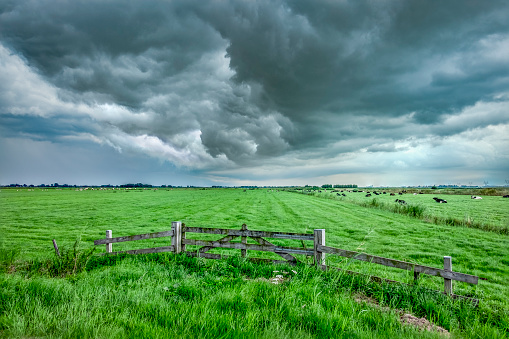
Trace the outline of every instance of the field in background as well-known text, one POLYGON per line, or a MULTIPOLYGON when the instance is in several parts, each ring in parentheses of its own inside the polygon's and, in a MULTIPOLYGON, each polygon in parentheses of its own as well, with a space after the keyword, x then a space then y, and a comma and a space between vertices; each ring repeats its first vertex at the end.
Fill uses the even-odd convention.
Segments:
MULTIPOLYGON (((53 257, 51 238, 55 238, 61 247, 70 247, 78 237, 84 248, 91 248, 95 239, 104 238, 105 230, 113 230, 113 237, 168 230, 172 221, 183 221, 187 226, 232 228, 239 229, 244 222, 250 229, 289 232, 310 232, 317 228, 326 228, 326 245, 337 247, 435 267, 443 267, 443 256, 450 255, 453 259, 453 269, 459 272, 476 275, 482 279, 478 286, 455 282, 454 293, 478 297, 483 304, 509 312, 509 236, 470 228, 431 224, 410 217, 376 209, 371 209, 336 199, 325 199, 275 190, 209 189, 108 190, 100 191, 2 189, 0 193, 0 248, 16 250, 18 259, 53 257)), ((336 257, 334 265, 404 282, 412 282, 412 273, 371 264, 342 260, 336 257)), ((465 203, 472 218, 480 218, 490 213, 480 207, 493 204, 490 198, 476 201, 460 196, 445 196, 451 205, 431 203, 430 208, 441 208, 447 206, 449 213, 455 213, 465 203)), ((162 238, 113 245, 114 250, 164 246, 168 239, 162 238)), ((420 285, 439 290, 443 289, 443 279, 424 277, 420 285)), ((421 199, 423 204, 433 197, 428 195, 404 195, 404 200, 421 199)), ((509 212, 501 210, 495 213, 501 221, 507 220, 509 212)), ((249 256, 269 256, 272 254, 247 252, 249 256)), ((233 252, 217 248, 216 252, 233 252)), ((97 251, 105 251, 102 245, 97 251)), ((395 198, 379 196, 388 199, 395 198)))
MULTIPOLYGON (((397 190, 393 189, 386 190, 372 189, 363 189, 362 191, 328 190, 304 191, 323 198, 331 198, 347 202, 354 202, 360 204, 373 204, 373 200, 384 205, 397 205, 396 199, 404 200, 409 205, 419 206, 423 208, 423 217, 426 219, 438 218, 442 220, 449 220, 454 219, 466 223, 483 225, 501 229, 509 228, 509 199, 502 197, 503 193, 507 193, 505 189, 499 190, 490 189, 489 193, 494 195, 481 195, 478 193, 487 190, 456 190, 455 194, 448 194, 453 190, 409 190, 401 196, 397 193, 402 189, 397 190), (476 196, 483 197, 479 200, 471 199, 471 195, 466 195, 458 194, 458 192, 477 192, 476 196), (445 199, 447 203, 437 203, 433 198, 435 197, 445 199), (374 191, 381 193, 375 196, 374 191), (392 197, 390 193, 397 194, 392 197), (420 194, 416 192, 425 192, 420 194), (372 196, 366 197, 367 194, 372 196), (386 194, 382 194, 385 190, 386 194)), ((301 190, 294 190, 300 193, 301 190)))

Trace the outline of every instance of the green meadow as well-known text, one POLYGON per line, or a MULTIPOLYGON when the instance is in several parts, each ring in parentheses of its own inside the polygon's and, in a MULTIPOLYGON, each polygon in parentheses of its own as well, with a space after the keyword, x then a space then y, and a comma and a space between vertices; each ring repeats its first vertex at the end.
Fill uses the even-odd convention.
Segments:
MULTIPOLYGON (((295 338, 336 337, 355 338, 440 337, 440 333, 419 330, 400 321, 402 311, 424 317, 459 337, 507 337, 509 333, 509 236, 500 232, 430 221, 396 213, 386 209, 362 206, 364 195, 356 192, 343 197, 329 193, 316 196, 266 189, 229 189, 46 190, 2 189, 0 193, 0 246, 1 252, 0 305, 0 337, 198 337, 295 338), (443 290, 443 278, 424 276, 414 286, 412 272, 330 256, 327 263, 337 267, 399 281, 409 285, 378 284, 339 272, 321 272, 307 265, 297 267, 251 263, 238 257, 240 251, 215 249, 210 252, 232 254, 229 260, 209 260, 170 254, 98 256, 105 246, 94 248, 93 240, 104 238, 106 230, 112 230, 113 237, 169 230, 173 221, 181 221, 192 227, 240 228, 243 223, 253 230, 312 233, 314 229, 326 229, 326 245, 441 268, 444 256, 452 256, 453 270, 481 277, 478 286, 454 281, 454 293, 480 299, 479 307, 475 308, 464 302, 450 300, 429 290, 443 290), (273 271, 286 272, 280 285, 269 281, 277 274, 273 271), (56 240, 64 255, 58 259, 54 254, 52 239, 56 240)), ((501 228, 506 227, 509 219, 508 199, 493 196, 474 201, 465 195, 438 195, 449 203, 437 205, 428 194, 391 197, 387 194, 374 197, 389 205, 396 198, 424 206, 423 213, 430 216, 470 219, 501 228)), ((113 251, 170 245, 168 237, 113 245, 113 251)), ((299 241, 268 239, 277 244, 303 246, 299 241)), ((277 258, 276 254, 248 252, 248 257, 277 258)), ((217 239, 221 236, 188 234, 188 238, 217 239)), ((299 257, 305 263, 312 263, 311 258, 299 257)))
MULTIPOLYGON (((468 225, 478 225, 482 227, 497 229, 509 234, 509 199, 501 197, 504 194, 508 194, 507 190, 500 190, 499 195, 489 195, 471 194, 483 198, 479 200, 471 199, 471 195, 465 194, 446 194, 429 189, 423 190, 424 194, 412 193, 407 193, 400 195, 391 196, 390 192, 398 192, 398 190, 391 189, 386 191, 388 193, 377 195, 373 194, 373 189, 370 190, 364 189, 363 192, 335 192, 331 191, 318 193, 312 193, 321 197, 338 199, 347 202, 352 202, 360 204, 372 204, 374 199, 376 203, 384 205, 395 205, 395 199, 401 199, 410 205, 419 206, 423 208, 423 219, 428 220, 439 219, 446 223, 453 220, 468 225), (445 199, 448 203, 438 203, 433 200, 434 197, 445 199), (367 191, 372 195, 366 198, 367 191), (343 193, 347 196, 337 195, 343 193)), ((385 190, 374 190, 381 193, 385 190)))

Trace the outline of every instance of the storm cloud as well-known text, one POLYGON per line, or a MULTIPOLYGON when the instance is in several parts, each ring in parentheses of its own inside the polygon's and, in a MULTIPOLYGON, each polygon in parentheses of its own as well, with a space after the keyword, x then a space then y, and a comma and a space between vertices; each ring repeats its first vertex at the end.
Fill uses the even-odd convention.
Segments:
POLYGON ((191 171, 201 178, 227 183, 257 182, 312 178, 345 180, 367 172, 367 178, 399 169, 414 173, 425 170, 439 178, 440 171, 465 170, 460 179, 485 176, 503 181, 509 167, 508 147, 509 113, 509 5, 505 1, 475 2, 453 1, 318 1, 78 1, 7 1, 0 5, 0 129, 4 147, 16 139, 55 143, 66 147, 77 140, 110 148, 121 154, 138 154, 170 164, 173 171, 191 171))

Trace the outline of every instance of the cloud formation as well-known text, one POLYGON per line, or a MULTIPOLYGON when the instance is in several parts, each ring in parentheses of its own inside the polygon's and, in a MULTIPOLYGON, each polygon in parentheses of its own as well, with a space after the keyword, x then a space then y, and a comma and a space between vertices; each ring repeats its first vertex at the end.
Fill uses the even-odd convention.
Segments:
POLYGON ((123 154, 143 154, 213 180, 232 181, 326 178, 338 174, 389 172, 392 167, 408 171, 462 168, 478 176, 488 172, 480 164, 490 161, 492 171, 502 180, 509 167, 509 154, 500 150, 509 145, 505 136, 509 129, 509 5, 504 1, 483 2, 357 1, 229 1, 219 2, 183 1, 90 1, 56 2, 43 1, 7 1, 0 5, 0 130, 3 136, 65 144, 72 140, 82 140, 109 147, 123 154), (440 156, 462 150, 456 157, 440 156))

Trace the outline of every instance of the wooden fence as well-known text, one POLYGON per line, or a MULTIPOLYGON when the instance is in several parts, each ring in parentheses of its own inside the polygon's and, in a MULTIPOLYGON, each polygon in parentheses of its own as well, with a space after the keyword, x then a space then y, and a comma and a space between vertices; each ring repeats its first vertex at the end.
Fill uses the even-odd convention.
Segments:
MULTIPOLYGON (((451 256, 445 256, 443 269, 425 266, 407 262, 331 247, 325 245, 325 229, 315 229, 313 234, 258 231, 248 230, 245 223, 240 230, 214 228, 188 227, 180 222, 172 222, 171 230, 167 231, 113 238, 111 229, 106 231, 106 238, 93 241, 95 245, 106 245, 106 254, 114 254, 125 253, 134 254, 168 252, 180 253, 184 252, 190 256, 197 256, 212 259, 222 259, 227 255, 207 253, 210 249, 219 248, 240 249, 242 258, 247 256, 247 250, 274 252, 286 260, 276 260, 253 258, 249 260, 295 264, 299 261, 294 255, 314 256, 314 264, 323 269, 338 269, 326 265, 326 254, 339 256, 405 270, 413 271, 415 281, 422 274, 444 278, 444 293, 455 298, 467 298, 477 304, 478 300, 453 294, 452 280, 474 284, 478 284, 478 276, 471 275, 452 271, 452 260, 451 256), (171 237, 171 245, 167 246, 143 249, 113 252, 112 244, 122 242, 150 239, 161 237, 171 237), (313 247, 308 249, 302 241, 303 247, 291 247, 275 245, 263 238, 308 240, 313 242, 313 247), (211 241, 186 238, 186 233, 195 233, 225 235, 220 239, 211 241), (196 251, 186 251, 186 245, 202 246, 196 251), (257 244, 247 244, 247 238, 253 239, 257 244), (230 242, 234 239, 241 237, 241 242, 230 242)), ((389 282, 393 281, 376 277, 370 277, 377 281, 384 280, 389 282)), ((348 273, 359 274, 359 273, 347 271, 348 273)))

